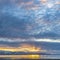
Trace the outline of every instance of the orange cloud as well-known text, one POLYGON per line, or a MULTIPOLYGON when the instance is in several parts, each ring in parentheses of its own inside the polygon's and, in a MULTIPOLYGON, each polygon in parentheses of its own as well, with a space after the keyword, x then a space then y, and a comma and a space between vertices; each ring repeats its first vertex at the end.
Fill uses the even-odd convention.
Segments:
POLYGON ((0 50, 5 51, 18 52, 40 52, 41 48, 36 47, 33 45, 26 44, 22 44, 18 47, 14 47, 4 46, 1 47, 0 45, 0 50))

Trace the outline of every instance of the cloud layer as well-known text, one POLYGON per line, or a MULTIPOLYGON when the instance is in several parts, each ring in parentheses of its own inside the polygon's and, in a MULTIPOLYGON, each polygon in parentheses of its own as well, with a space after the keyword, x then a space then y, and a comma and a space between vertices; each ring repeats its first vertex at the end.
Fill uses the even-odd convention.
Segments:
POLYGON ((33 37, 36 38, 51 38, 55 39, 53 38, 60 39, 60 1, 58 0, 36 0, 38 1, 34 0, 0 0, 0 5, 1 3, 0 10, 0 37, 8 37, 6 38, 11 37, 9 38, 13 37, 14 39, 14 37, 27 38, 33 37))

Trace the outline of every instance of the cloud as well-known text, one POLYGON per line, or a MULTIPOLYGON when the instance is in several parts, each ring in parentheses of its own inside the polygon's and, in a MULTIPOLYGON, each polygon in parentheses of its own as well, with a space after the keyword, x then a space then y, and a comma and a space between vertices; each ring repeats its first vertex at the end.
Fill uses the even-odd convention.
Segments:
POLYGON ((48 39, 36 39, 33 41, 41 42, 45 42, 56 43, 60 43, 60 42, 59 38, 58 40, 48 39))
MULTIPOLYGON (((4 1, 1 0, 3 5, 3 6, 4 7, 0 6, 1 10, 0 8, 0 15, 1 13, 0 18, 0 37, 8 37, 6 38, 11 37, 9 38, 13 37, 28 38, 32 37, 35 38, 53 38, 51 39, 58 38, 56 39, 60 38, 60 27, 59 29, 60 25, 60 16, 59 18, 60 14, 60 9, 59 11, 60 5, 59 4, 55 4, 57 2, 58 2, 60 1, 56 1, 54 0, 55 3, 54 2, 54 5, 52 0, 47 1, 45 5, 39 0, 35 1, 37 0, 18 0, 18 1, 14 0, 13 1, 13 2, 15 2, 17 2, 11 5, 10 6, 11 3, 9 5, 7 5, 3 2, 5 2, 7 1, 7 4, 9 1, 6 0, 6 1, 2 2, 4 1), (21 5, 20 5, 16 5, 16 3, 18 4, 18 2, 20 2, 21 5), (51 5, 52 3, 53 5, 53 6, 51 5), (30 7, 29 8, 29 9, 26 8, 30 7)), ((10 3, 11 1, 12 3, 12 0, 10 0, 10 1, 10 3)))
POLYGON ((24 42, 29 42, 27 41, 34 42, 42 42, 55 43, 60 43, 60 39, 55 40, 57 39, 41 39, 33 38, 27 39, 15 38, 0 38, 1 43, 2 41, 5 42, 14 42, 12 43, 17 42, 15 43, 24 42))

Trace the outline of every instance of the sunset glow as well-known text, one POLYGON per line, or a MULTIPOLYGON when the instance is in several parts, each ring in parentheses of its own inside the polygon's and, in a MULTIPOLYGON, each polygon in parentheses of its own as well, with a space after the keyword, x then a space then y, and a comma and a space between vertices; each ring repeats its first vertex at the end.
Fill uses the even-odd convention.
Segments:
POLYGON ((0 47, 0 50, 5 51, 18 52, 40 52, 41 48, 35 47, 34 45, 24 44, 23 44, 19 47, 7 47, 9 46, 5 47, 7 46, 3 47, 0 47))
POLYGON ((32 59, 30 60, 35 59, 33 60, 37 59, 35 60, 40 59, 38 60, 43 59, 41 60, 46 59, 53 59, 57 58, 60 59, 60 0, 0 0, 0 60, 3 60, 4 57, 4 60, 16 60, 20 59, 18 60, 23 59, 21 60, 26 59, 24 60, 29 59, 27 60, 32 59))

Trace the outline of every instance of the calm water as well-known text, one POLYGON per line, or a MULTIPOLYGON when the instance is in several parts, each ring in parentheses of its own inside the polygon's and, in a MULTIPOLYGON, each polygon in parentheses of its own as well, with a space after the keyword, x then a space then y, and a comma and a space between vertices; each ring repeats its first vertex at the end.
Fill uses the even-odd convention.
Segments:
POLYGON ((0 60, 2 59, 3 60, 14 60, 27 59, 60 59, 60 55, 0 55, 0 60))

